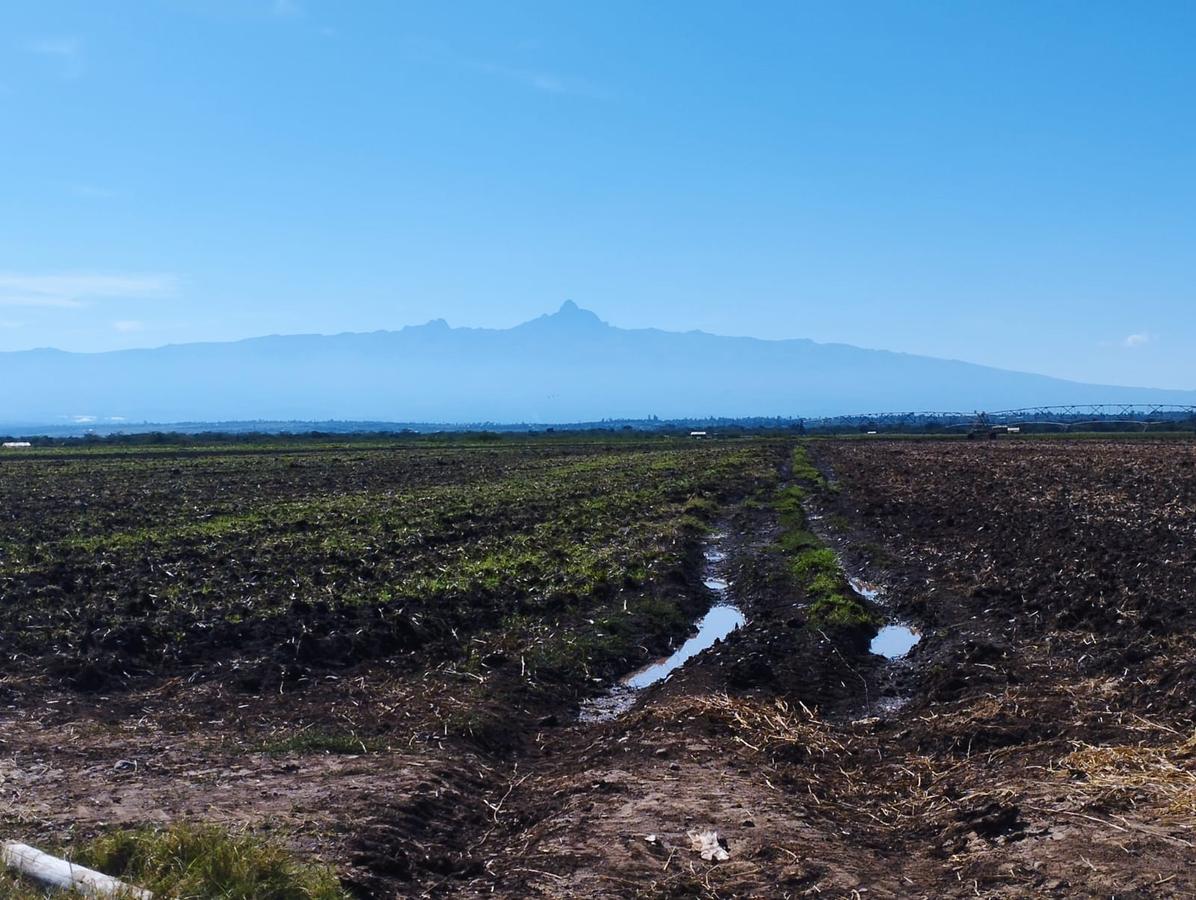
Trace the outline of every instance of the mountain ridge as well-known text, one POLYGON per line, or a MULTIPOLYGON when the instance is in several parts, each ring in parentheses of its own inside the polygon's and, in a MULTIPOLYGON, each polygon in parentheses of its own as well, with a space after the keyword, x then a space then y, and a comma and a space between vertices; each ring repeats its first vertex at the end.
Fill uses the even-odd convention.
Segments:
POLYGON ((240 419, 568 422, 603 418, 830 415, 872 410, 1005 408, 1062 403, 1143 402, 1196 404, 1196 391, 1089 384, 949 359, 798 338, 777 339, 617 327, 567 300, 558 309, 506 329, 453 327, 441 318, 395 330, 258 336, 235 341, 178 343, 152 348, 82 353, 47 348, 0 353, 0 422, 54 423, 90 416, 150 421, 228 421, 240 419))

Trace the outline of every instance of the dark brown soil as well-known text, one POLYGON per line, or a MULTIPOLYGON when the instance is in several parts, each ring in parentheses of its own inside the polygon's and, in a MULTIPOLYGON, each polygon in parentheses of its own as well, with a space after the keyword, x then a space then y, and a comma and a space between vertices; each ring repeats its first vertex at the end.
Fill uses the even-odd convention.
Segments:
MULTIPOLYGON (((659 897, 1183 897, 1196 895, 1196 755, 1192 747, 1196 608, 1196 447, 1186 443, 1131 441, 841 441, 812 442, 810 451, 832 485, 810 501, 818 528, 852 573, 880 585, 886 614, 922 629, 923 639, 906 660, 890 663, 810 626, 777 540, 778 522, 765 493, 741 486, 719 497, 716 514, 729 535, 727 574, 749 624, 644 695, 634 710, 611 723, 578 724, 577 701, 610 681, 526 687, 515 659, 475 671, 453 656, 416 671, 382 659, 324 667, 254 687, 222 676, 210 652, 198 676, 151 674, 86 692, 14 669, 1 681, 0 774, 5 830, 50 844, 109 826, 196 817, 276 831, 294 846, 335 863, 358 896, 659 897), (691 849, 690 831, 718 830, 729 858, 710 862, 691 849), (361 739, 360 753, 331 740, 345 734, 361 739)), ((700 610, 699 556, 690 549, 674 584, 700 610)), ((777 473, 785 475, 783 448, 766 452, 777 473)))

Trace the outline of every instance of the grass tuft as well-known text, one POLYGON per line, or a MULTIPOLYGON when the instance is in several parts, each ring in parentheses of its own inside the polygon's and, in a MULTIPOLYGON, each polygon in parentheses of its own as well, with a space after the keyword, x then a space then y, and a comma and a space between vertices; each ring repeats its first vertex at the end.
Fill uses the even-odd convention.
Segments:
MULTIPOLYGON (((297 860, 287 850, 271 842, 245 834, 234 834, 212 825, 177 825, 165 830, 122 830, 99 836, 73 853, 72 861, 120 879, 133 886, 151 891, 162 900, 349 900, 331 868, 297 860)), ((46 894, 27 883, 0 874, 0 895, 11 900, 33 900, 46 894)))
POLYGON ((163 831, 120 831, 99 837, 77 855, 78 862, 154 892, 156 896, 188 900, 343 900, 347 897, 331 868, 300 862, 278 845, 246 834, 232 834, 215 826, 178 825, 163 831))
POLYGON ((271 739, 262 743, 260 751, 268 754, 277 755, 291 753, 310 754, 354 755, 388 750, 386 742, 375 738, 365 738, 352 734, 306 730, 283 737, 271 739))
POLYGON ((797 481, 813 485, 819 488, 826 488, 827 482, 821 472, 817 469, 809 455, 807 448, 803 444, 794 448, 792 456, 792 477, 797 481))
POLYGON ((827 490, 827 481, 814 466, 804 446, 798 446, 793 453, 793 477, 804 485, 792 485, 782 490, 773 502, 781 524, 780 548, 790 559, 790 570, 809 601, 807 609, 809 624, 813 627, 855 631, 876 628, 880 619, 848 585, 835 552, 825 546, 811 530, 803 507, 809 490, 827 490))
POLYGON ((850 595, 839 593, 831 593, 819 596, 808 607, 809 621, 816 626, 846 629, 873 629, 878 625, 877 617, 858 599, 850 595))
POLYGON ((837 557, 829 548, 805 549, 791 561, 791 571, 810 601, 807 611, 810 624, 816 627, 827 627, 853 630, 875 628, 879 623, 878 617, 847 585, 837 557))
POLYGON ((825 548, 807 550, 798 555, 791 563, 791 570, 803 587, 809 591, 821 580, 830 579, 837 585, 841 583, 842 575, 838 560, 833 550, 825 548))

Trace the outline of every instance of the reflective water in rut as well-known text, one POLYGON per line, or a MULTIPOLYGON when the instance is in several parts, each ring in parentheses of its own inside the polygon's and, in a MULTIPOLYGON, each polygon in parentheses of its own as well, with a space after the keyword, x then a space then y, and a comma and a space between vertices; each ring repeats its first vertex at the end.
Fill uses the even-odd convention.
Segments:
POLYGON ((641 690, 666 679, 687 661, 707 649, 745 623, 745 618, 740 609, 728 600, 728 583, 719 570, 727 555, 720 545, 726 538, 724 534, 712 535, 712 544, 704 552, 706 570, 703 579, 704 586, 716 595, 717 601, 695 625, 695 633, 667 657, 652 663, 624 678, 607 693, 584 703, 578 717, 583 721, 606 721, 617 717, 631 708, 635 703, 641 690))
MULTIPOLYGON (((891 660, 902 658, 920 641, 921 635, 906 625, 891 624, 881 628, 870 644, 870 651, 891 660)), ((857 577, 850 577, 848 581, 855 592, 870 602, 880 602, 881 588, 857 577)))
POLYGON ((901 625, 889 625, 881 628, 871 642, 870 651, 889 659, 897 659, 905 656, 920 640, 920 635, 907 626, 901 625))
POLYGON ((638 671, 624 680, 623 684, 634 689, 641 689, 664 679, 690 659, 725 637, 745 623, 745 618, 739 609, 729 603, 713 606, 697 623, 697 632, 670 656, 638 671))

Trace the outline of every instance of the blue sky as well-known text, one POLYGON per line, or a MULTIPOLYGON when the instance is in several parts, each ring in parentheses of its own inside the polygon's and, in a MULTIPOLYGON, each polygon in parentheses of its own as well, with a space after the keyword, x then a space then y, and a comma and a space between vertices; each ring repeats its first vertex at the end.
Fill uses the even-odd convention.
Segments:
POLYGON ((416 3, 315 0, 144 0, 119 4, 41 0, 0 6, 0 350, 43 346, 95 350, 274 333, 388 329, 443 316, 453 325, 510 326, 573 299, 616 325, 837 341, 963 359, 1093 381, 1196 389, 1196 53, 1196 4, 1099 2, 416 3))

